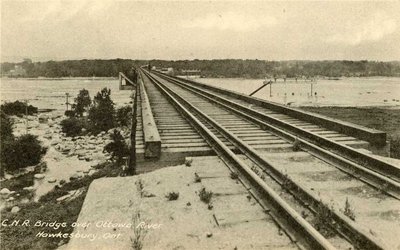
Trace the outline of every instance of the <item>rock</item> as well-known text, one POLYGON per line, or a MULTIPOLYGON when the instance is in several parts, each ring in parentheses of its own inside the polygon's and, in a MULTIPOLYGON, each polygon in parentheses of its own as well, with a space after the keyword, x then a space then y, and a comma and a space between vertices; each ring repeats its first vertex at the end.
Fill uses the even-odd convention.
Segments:
POLYGON ((48 132, 43 136, 45 139, 51 140, 49 139, 52 139, 52 134, 48 132))
POLYGON ((60 150, 62 154, 66 155, 69 154, 69 153, 71 149, 69 148, 62 148, 64 149, 60 150))
POLYGON ((210 232, 207 232, 206 235, 208 238, 212 237, 214 235, 210 232))
POLYGON ((0 195, 8 195, 12 192, 7 188, 4 188, 0 190, 0 195))
POLYGON ((145 190, 144 192, 143 190, 142 196, 148 198, 153 197, 157 196, 156 195, 145 190))
POLYGON ((92 155, 92 159, 98 161, 98 162, 102 162, 105 158, 105 156, 101 153, 97 153, 92 155))
POLYGON ((34 116, 26 116, 26 119, 29 121, 35 121, 36 119, 36 117, 34 116))
POLYGON ((56 181, 57 180, 53 177, 50 177, 48 180, 49 183, 55 183, 56 181))
POLYGON ((63 196, 56 199, 58 202, 65 201, 69 201, 73 199, 74 199, 79 196, 83 193, 83 189, 81 187, 81 189, 69 191, 68 194, 63 196))
POLYGON ((98 171, 94 169, 90 169, 88 173, 89 176, 92 176, 93 174, 97 172, 98 171))
POLYGON ((70 150, 67 155, 68 156, 72 156, 76 155, 75 152, 75 150, 70 150))
POLYGON ((6 201, 10 202, 15 200, 15 198, 13 197, 11 197, 6 200, 6 201))
POLYGON ((59 181, 59 184, 62 185, 66 183, 67 182, 63 179, 59 181))
POLYGON ((74 174, 70 176, 70 180, 73 180, 78 179, 83 177, 84 175, 84 174, 80 172, 78 173, 74 173, 74 174))
POLYGON ((38 117, 39 123, 46 123, 48 121, 48 117, 44 115, 41 115, 38 117))
POLYGON ((56 199, 56 201, 61 202, 61 201, 65 201, 67 199, 71 197, 71 194, 67 194, 67 195, 62 196, 56 199))
POLYGON ((11 210, 11 213, 17 213, 21 210, 18 206, 14 206, 11 210))
POLYGON ((75 152, 76 155, 81 156, 85 156, 87 153, 88 152, 84 149, 76 149, 75 152))
POLYGON ((189 167, 191 166, 193 162, 193 158, 189 157, 186 157, 185 160, 185 164, 188 168, 189 167))
POLYGON ((23 190, 32 191, 36 190, 35 189, 34 186, 30 186, 28 187, 24 187, 23 190))
POLYGON ((34 177, 36 179, 42 179, 46 176, 43 174, 35 174, 34 177))
POLYGON ((35 172, 40 173, 42 173, 46 171, 47 169, 47 164, 46 162, 43 162, 39 163, 39 164, 35 166, 35 172))

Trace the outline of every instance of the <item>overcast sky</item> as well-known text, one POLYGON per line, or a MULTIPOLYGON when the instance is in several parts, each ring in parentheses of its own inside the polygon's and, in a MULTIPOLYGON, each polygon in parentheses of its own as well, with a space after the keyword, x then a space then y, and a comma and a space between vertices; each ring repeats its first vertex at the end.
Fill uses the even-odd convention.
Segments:
POLYGON ((311 60, 332 59, 365 60, 400 60, 400 2, 326 1, 303 2, 303 1, 280 2, 208 1, 191 2, 181 1, 170 2, 164 1, 141 2, 131 1, 65 1, 1 0, 1 61, 17 61, 23 58, 31 58, 35 61, 92 58, 170 59, 209 59, 232 58, 276 60, 306 59, 311 60))

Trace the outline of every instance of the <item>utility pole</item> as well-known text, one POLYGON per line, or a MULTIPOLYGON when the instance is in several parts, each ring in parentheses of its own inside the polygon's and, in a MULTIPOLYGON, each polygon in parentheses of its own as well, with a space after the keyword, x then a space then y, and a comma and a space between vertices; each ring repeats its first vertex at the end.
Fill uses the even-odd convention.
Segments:
POLYGON ((312 98, 313 94, 313 84, 315 80, 315 78, 312 78, 310 84, 310 90, 311 92, 310 93, 312 98))
POLYGON ((26 134, 28 134, 28 100, 26 99, 24 100, 25 104, 25 114, 26 130, 26 134))
POLYGON ((272 97, 272 80, 270 80, 270 97, 272 97))
POLYGON ((69 93, 65 93, 66 97, 66 104, 65 102, 66 106, 66 110, 68 111, 69 99, 69 93))

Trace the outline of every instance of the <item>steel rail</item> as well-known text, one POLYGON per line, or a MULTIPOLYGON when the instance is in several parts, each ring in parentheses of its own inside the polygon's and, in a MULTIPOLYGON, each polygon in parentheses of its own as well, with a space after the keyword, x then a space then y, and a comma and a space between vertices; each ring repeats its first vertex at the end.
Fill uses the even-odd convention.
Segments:
POLYGON ((235 113, 243 117, 268 130, 292 143, 298 141, 300 147, 314 156, 319 158, 329 163, 333 166, 370 185, 397 199, 400 199, 400 183, 379 173, 347 159, 341 156, 323 148, 311 142, 302 139, 288 132, 270 124, 261 119, 255 117, 247 112, 245 112, 241 109, 234 108, 227 104, 209 96, 198 92, 197 89, 193 89, 185 85, 178 85, 188 90, 193 91, 198 95, 235 113))
POLYGON ((145 71, 144 72, 152 81, 155 85, 171 102, 191 123, 205 139, 209 144, 231 169, 236 169, 245 177, 246 181, 251 183, 254 188, 254 191, 262 193, 264 198, 268 199, 268 204, 273 205, 271 212, 279 225, 287 230, 290 230, 289 235, 296 235, 296 243, 300 244, 299 246, 308 249, 335 249, 327 239, 326 239, 291 207, 248 166, 234 153, 212 132, 182 104, 177 99, 176 95, 171 94, 171 90, 167 87, 162 85, 145 71), (293 230, 287 228, 288 223, 293 230))
POLYGON ((355 137, 369 142, 373 145, 380 146, 386 145, 386 134, 385 132, 373 129, 331 118, 318 114, 296 109, 280 104, 254 97, 251 97, 247 95, 233 91, 186 79, 168 75, 169 77, 206 89, 240 100, 250 104, 256 104, 256 105, 276 112, 286 114, 294 118, 320 125, 335 131, 346 134, 350 134, 355 137))
MULTIPOLYGON (((189 102, 161 83, 157 82, 169 91, 178 99, 192 110, 203 119, 209 123, 235 146, 244 154, 256 164, 262 167, 268 175, 281 185, 289 180, 288 178, 272 164, 261 156, 250 146, 245 142, 226 129, 213 119, 194 106, 189 102)), ((386 249, 383 243, 377 239, 370 236, 366 230, 353 222, 348 218, 340 213, 333 211, 331 211, 333 228, 341 235, 346 238, 354 244, 363 249, 386 249)), ((295 198, 299 200, 315 213, 320 206, 325 207, 326 210, 330 208, 321 202, 316 196, 306 191, 306 189, 299 184, 290 180, 291 184, 293 184, 289 191, 295 198)), ((152 81, 157 81, 154 77, 152 81)))
MULTIPOLYGON (((360 152, 346 145, 342 144, 321 136, 315 133, 302 129, 291 124, 273 117, 266 114, 249 108, 243 105, 233 102, 230 100, 205 90, 200 89, 199 87, 193 86, 181 81, 166 76, 162 74, 157 74, 165 79, 166 78, 182 86, 196 90, 198 92, 210 97, 209 100, 216 102, 217 99, 222 104, 227 104, 224 106, 232 110, 232 107, 239 111, 242 111, 249 115, 274 124, 292 133, 296 136, 300 136, 305 139, 327 150, 332 151, 340 156, 356 163, 384 176, 393 180, 398 183, 400 182, 400 169, 394 165, 383 161, 371 155, 360 152)), ((397 187, 392 187, 396 190, 398 190, 398 184, 397 187)))

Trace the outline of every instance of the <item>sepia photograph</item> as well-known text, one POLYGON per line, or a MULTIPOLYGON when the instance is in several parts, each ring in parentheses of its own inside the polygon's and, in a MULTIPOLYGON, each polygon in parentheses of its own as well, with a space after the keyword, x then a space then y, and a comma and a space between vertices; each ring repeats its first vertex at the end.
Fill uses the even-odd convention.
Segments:
POLYGON ((0 0, 0 250, 248 250, 331 249, 354 250, 400 250, 400 1, 278 0, 257 1, 187 0, 0 0))

